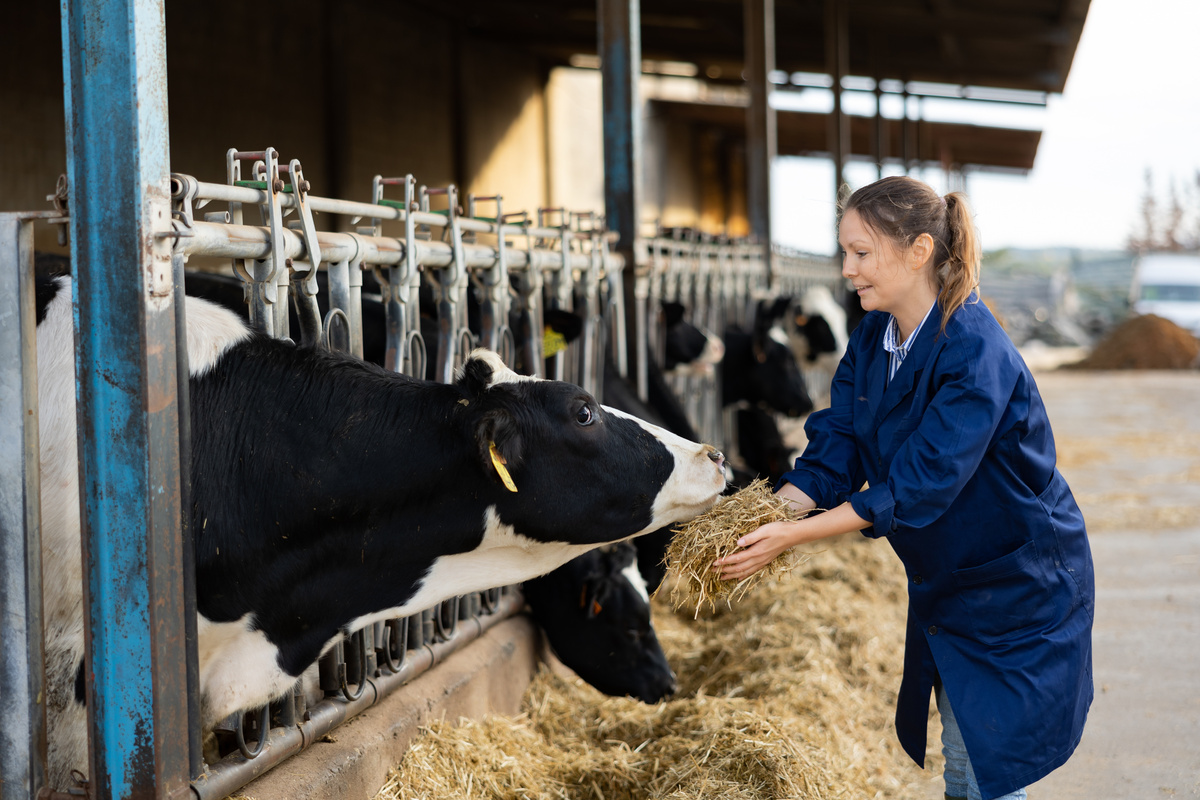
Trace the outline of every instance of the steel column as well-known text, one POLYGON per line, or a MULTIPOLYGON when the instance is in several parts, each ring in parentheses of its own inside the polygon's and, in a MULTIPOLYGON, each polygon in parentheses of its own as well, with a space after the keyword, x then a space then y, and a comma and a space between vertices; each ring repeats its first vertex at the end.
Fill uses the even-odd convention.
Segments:
MULTIPOLYGON (((627 272, 623 285, 625 308, 637 310, 636 292, 638 267, 635 257, 639 232, 641 205, 640 173, 641 169, 642 129, 639 83, 641 72, 640 0, 597 0, 598 34, 598 50, 601 58, 604 149, 605 207, 607 228, 618 234, 619 239, 614 248, 623 258, 627 272)), ((644 336, 639 336, 636 328, 639 315, 635 312, 626 315, 627 367, 633 375, 640 395, 647 385, 645 367, 647 355, 644 336)))
POLYGON ((91 749, 91 798, 166 798, 188 788, 187 692, 180 523, 179 427, 177 399, 175 307, 172 276, 164 0, 61 0, 77 351, 76 358, 85 596, 86 684, 91 749))
POLYGON ((52 216, 54 212, 39 214, 0 213, 0 800, 33 800, 44 783, 46 750, 42 621, 38 418, 32 218, 52 216))
POLYGON ((830 148, 834 161, 835 198, 839 196, 845 182, 844 175, 845 164, 851 152, 849 123, 842 107, 842 80, 848 70, 848 15, 847 0, 825 0, 826 67, 832 77, 833 109, 829 121, 830 148))
POLYGON ((770 177, 771 165, 777 153, 777 130, 776 113, 769 103, 770 88, 769 75, 775 68, 775 25, 774 0, 744 0, 745 77, 749 91, 749 103, 747 111, 747 187, 750 234, 763 245, 768 277, 771 273, 771 226, 770 222, 771 194, 770 177))

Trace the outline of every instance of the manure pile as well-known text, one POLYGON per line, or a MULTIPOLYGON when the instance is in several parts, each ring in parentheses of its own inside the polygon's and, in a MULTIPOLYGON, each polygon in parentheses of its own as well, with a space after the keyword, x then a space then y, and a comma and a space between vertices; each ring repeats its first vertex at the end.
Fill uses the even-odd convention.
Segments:
MULTIPOLYGON (((376 800, 442 800, 446 798, 527 798, 534 800, 770 799, 899 798, 922 796, 917 786, 930 780, 899 749, 893 727, 894 703, 902 666, 905 601, 904 573, 889 546, 853 534, 806 548, 811 555, 786 575, 766 580, 738 601, 695 616, 693 607, 673 612, 662 591, 654 603, 655 627, 680 682, 676 698, 654 705, 602 695, 577 679, 543 667, 527 691, 521 715, 425 727, 376 800)), ((940 775, 940 756, 926 759, 940 775)), ((936 724, 929 735, 936 743, 936 724)))
POLYGON ((1184 369, 1200 367, 1200 341, 1189 332, 1170 321, 1152 314, 1133 317, 1117 327, 1095 347, 1089 356, 1079 362, 1064 366, 1069 369, 1107 370, 1112 369, 1184 369))

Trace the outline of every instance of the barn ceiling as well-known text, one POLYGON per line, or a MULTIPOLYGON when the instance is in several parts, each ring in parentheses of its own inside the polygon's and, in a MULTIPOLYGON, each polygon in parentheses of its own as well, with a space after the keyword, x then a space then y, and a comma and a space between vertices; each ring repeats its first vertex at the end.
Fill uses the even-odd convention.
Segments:
MULTIPOLYGON (((971 167, 979 169, 1026 172, 1032 169, 1041 136, 1040 131, 921 120, 908 121, 914 149, 913 158, 922 162, 971 167)), ((777 114, 777 154, 784 156, 826 155, 828 150, 828 115, 780 110, 777 114)), ((724 131, 731 136, 738 136, 745 128, 745 106, 654 100, 653 114, 724 131)), ((874 146, 874 118, 850 116, 850 155, 873 160, 874 146)), ((900 158, 905 146, 899 120, 884 121, 884 158, 900 158)))
MULTIPOLYGON (((1056 93, 1063 91, 1091 0, 842 0, 848 5, 849 74, 882 79, 931 82, 1056 93)), ((696 64, 699 74, 717 80, 740 79, 744 52, 742 0, 641 0, 642 58, 696 64)), ((596 53, 596 0, 456 0, 452 3, 426 2, 430 9, 452 17, 471 35, 502 41, 539 53, 553 63, 566 63, 571 55, 596 53)), ((825 0, 776 0, 776 66, 787 72, 825 72, 825 0)))

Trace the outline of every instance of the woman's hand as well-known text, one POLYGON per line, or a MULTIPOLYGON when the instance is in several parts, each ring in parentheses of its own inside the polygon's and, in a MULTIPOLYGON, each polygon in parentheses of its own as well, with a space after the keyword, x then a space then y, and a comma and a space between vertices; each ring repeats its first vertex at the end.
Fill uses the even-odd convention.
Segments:
MULTIPOLYGON (((763 568, 782 552, 794 546, 866 528, 871 524, 857 515, 848 501, 832 510, 795 521, 779 521, 766 524, 739 539, 738 544, 743 549, 714 562, 713 569, 719 571, 721 579, 733 579, 740 580, 763 568)), ((803 500, 813 502, 803 495, 803 500)))
POLYGON ((740 580, 749 576, 765 567, 779 555, 801 541, 800 532, 803 521, 788 521, 784 520, 766 524, 739 539, 738 544, 742 549, 714 562, 713 569, 718 571, 723 580, 740 580))

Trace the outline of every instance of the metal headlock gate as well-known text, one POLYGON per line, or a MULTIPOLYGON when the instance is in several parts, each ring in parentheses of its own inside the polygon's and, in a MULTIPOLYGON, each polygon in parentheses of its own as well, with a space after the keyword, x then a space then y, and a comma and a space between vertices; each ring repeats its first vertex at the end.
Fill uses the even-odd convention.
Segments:
MULTIPOLYGON (((271 335, 346 351, 363 357, 363 273, 376 278, 386 318, 386 368, 421 377, 431 361, 436 379, 448 383, 473 347, 486 346, 528 373, 578 383, 603 401, 603 370, 606 357, 626 376, 623 279, 633 275, 638 344, 661 364, 663 341, 655 312, 661 299, 685 304, 691 323, 719 333, 729 324, 748 325, 756 301, 783 291, 797 293, 813 283, 835 284, 839 278, 831 260, 776 251, 770 277, 762 246, 680 230, 658 230, 638 243, 636 269, 626 270, 623 258, 609 250, 614 238, 599 215, 552 209, 506 214, 500 196, 459 198, 456 187, 419 186, 412 176, 373 179, 371 203, 315 196, 298 160, 281 161, 273 147, 258 151, 227 151, 225 184, 210 183, 173 173, 170 180, 173 268, 177 294, 189 256, 228 257, 242 282, 251 325, 271 335), (571 311, 582 317, 582 336, 563 351, 544 362, 542 314, 547 307, 571 311), (436 321, 434 342, 421 336, 421 282, 432 291, 436 321), (316 215, 350 217, 351 232, 318 230, 316 215), (319 270, 327 274, 328 310, 322 318, 317 305, 319 270), (403 225, 403 236, 383 236, 385 221, 403 225), (478 329, 468 326, 468 303, 478 306, 478 329), (299 331, 290 330, 288 299, 294 304, 299 331), (509 322, 514 313, 528 320, 515 331, 509 322), (260 225, 245 222, 255 208, 260 225), (224 204, 224 210, 202 211, 213 203, 224 204)), ((195 722, 188 734, 192 792, 199 798, 222 798, 305 747, 521 608, 520 591, 507 587, 455 598, 420 614, 366 626, 330 650, 282 702, 220 722, 217 729, 232 752, 205 768, 195 722)), ((1 290, 21 299, 8 344, 32 353, 30 221, 53 214, 26 214, 0 232, 4 263, 15 253, 18 270, 6 270, 1 290)), ((716 443, 729 443, 729 414, 723 414, 718 381, 711 375, 675 375, 673 384, 701 438, 716 443)), ((41 662, 40 621, 35 616, 22 628, 3 631, 27 665, 41 662)), ((19 464, 26 479, 36 450, 36 427, 24 422, 25 439, 1 452, 6 467, 19 464)), ((5 693, 21 727, 42 710, 31 699, 42 687, 30 677, 25 692, 5 693)), ((4 410, 37 411, 27 398, 4 398, 4 410)), ((39 553, 36 518, 27 526, 33 533, 23 552, 39 553)), ((5 581, 36 591, 39 579, 32 572, 26 581, 5 581)), ((22 670, 5 658, 5 674, 16 679, 22 670)), ((26 560, 6 558, 5 576, 26 560)), ((14 513, 20 504, 0 504, 0 511, 14 513)), ((645 399, 645 380, 632 378, 645 399)), ((13 380, 28 395, 31 383, 13 380)))

